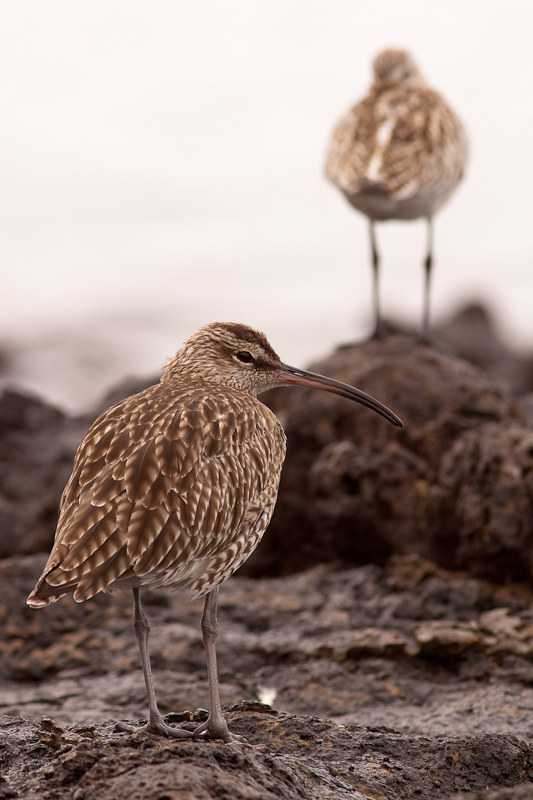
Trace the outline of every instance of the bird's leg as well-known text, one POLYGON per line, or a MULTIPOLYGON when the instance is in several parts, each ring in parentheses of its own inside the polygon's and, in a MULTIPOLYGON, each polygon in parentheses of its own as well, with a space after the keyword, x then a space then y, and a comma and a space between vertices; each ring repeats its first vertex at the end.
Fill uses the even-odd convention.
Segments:
POLYGON ((206 597, 201 622, 201 626, 204 645, 206 655, 207 671, 210 699, 210 711, 207 721, 197 728, 194 732, 194 738, 198 737, 204 731, 209 738, 220 738, 227 742, 232 739, 225 719, 223 715, 220 700, 216 650, 216 642, 218 631, 217 609, 218 587, 215 587, 206 597))
POLYGON ((216 648, 216 642, 218 631, 217 606, 218 585, 206 597, 201 622, 201 626, 206 657, 208 681, 210 698, 210 712, 207 720, 194 731, 193 737, 197 739, 203 732, 207 738, 216 739, 221 739, 225 742, 237 741, 247 744, 246 740, 242 737, 231 734, 223 714, 220 700, 216 648))
POLYGON ((165 723, 158 708, 155 695, 148 646, 148 640, 150 628, 150 624, 145 614, 141 604, 139 588, 133 588, 133 595, 134 600, 133 609, 133 630, 139 646, 149 708, 149 722, 144 726, 139 728, 121 723, 119 727, 123 730, 136 732, 140 731, 177 738, 191 738, 192 734, 187 731, 171 727, 165 723))
POLYGON ((420 338, 422 342, 427 344, 430 340, 429 333, 429 317, 430 295, 430 282, 433 257, 433 225, 432 218, 428 217, 427 240, 427 253, 424 265, 425 274, 424 291, 423 317, 420 338))
POLYGON ((374 224, 374 220, 370 219, 370 233, 373 279, 373 298, 374 320, 374 330, 372 338, 382 338, 385 332, 383 326, 381 318, 379 298, 379 257, 376 240, 374 224))

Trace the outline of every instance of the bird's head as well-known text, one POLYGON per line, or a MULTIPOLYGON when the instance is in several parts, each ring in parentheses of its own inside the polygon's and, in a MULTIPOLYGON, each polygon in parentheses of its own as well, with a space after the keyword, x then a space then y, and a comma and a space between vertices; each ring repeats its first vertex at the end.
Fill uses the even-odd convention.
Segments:
POLYGON ((389 48, 380 52, 375 58, 373 64, 375 82, 395 84, 410 82, 418 82, 422 80, 421 74, 415 61, 407 50, 389 48))
POLYGON ((307 371, 294 368, 282 363, 263 333, 242 324, 232 323, 213 323, 203 327, 187 340, 167 364, 163 376, 163 380, 175 377, 204 379, 248 393, 254 396, 271 388, 286 385, 299 385, 329 391, 367 406, 383 416, 397 426, 403 425, 398 417, 378 401, 360 390, 330 378, 307 371))
POLYGON ((213 323, 203 327, 187 340, 168 363, 165 371, 166 375, 193 375, 241 390, 255 395, 281 384, 276 375, 282 362, 269 343, 264 334, 246 325, 235 323, 213 323))

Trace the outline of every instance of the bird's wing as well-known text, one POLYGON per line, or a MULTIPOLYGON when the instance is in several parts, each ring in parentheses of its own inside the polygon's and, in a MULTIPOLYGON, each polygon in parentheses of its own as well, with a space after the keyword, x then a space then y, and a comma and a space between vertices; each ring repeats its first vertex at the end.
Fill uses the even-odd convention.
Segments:
POLYGON ((262 511, 251 511, 265 493, 274 473, 276 493, 284 451, 280 454, 280 422, 258 402, 230 390, 218 391, 212 387, 169 391, 167 386, 163 392, 158 385, 106 411, 89 430, 76 455, 73 473, 64 491, 54 547, 34 595, 53 599, 74 588, 74 599, 84 600, 121 579, 138 577, 140 583, 184 583, 197 559, 216 559, 237 540, 251 513, 260 516, 262 511))
POLYGON ((401 86, 381 90, 377 88, 351 109, 335 128, 327 155, 326 176, 347 195, 356 195, 359 191, 379 190, 395 199, 407 198, 426 188, 430 191, 435 180, 442 180, 443 173, 453 187, 462 176, 467 156, 467 139, 460 120, 438 93, 428 88, 401 86))
POLYGON ((338 122, 333 131, 327 152, 325 169, 326 175, 331 182, 344 192, 353 194, 359 190, 359 182, 364 176, 368 166, 374 146, 377 128, 374 118, 373 107, 370 97, 366 97, 351 108, 338 122))

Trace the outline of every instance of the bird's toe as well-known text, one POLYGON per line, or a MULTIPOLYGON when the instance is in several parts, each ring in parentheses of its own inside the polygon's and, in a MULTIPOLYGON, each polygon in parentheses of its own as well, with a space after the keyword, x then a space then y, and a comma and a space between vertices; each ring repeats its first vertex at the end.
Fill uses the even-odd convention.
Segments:
POLYGON ((140 727, 123 722, 118 722, 115 727, 117 731, 132 733, 144 733, 152 735, 161 736, 168 738, 191 739, 193 735, 191 732, 180 728, 175 728, 167 724, 162 720, 153 720, 140 727))

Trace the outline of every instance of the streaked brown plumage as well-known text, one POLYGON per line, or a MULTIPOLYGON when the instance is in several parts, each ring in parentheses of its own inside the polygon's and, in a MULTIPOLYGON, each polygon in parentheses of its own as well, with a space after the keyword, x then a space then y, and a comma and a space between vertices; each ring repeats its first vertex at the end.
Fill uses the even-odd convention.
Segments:
POLYGON ((374 81, 366 97, 354 106, 340 121, 333 132, 326 159, 326 174, 330 181, 341 190, 351 205, 369 218, 374 282, 375 336, 382 332, 378 291, 378 272, 379 260, 373 222, 393 219, 404 220, 426 218, 428 222, 427 255, 425 261, 425 287, 422 338, 427 339, 429 332, 429 286, 432 261, 432 218, 450 196, 463 176, 468 154, 467 136, 458 117, 437 92, 428 87, 410 54, 405 50, 387 49, 374 59, 374 81))
POLYGON ((134 630, 139 644, 149 704, 148 732, 184 737, 190 734, 165 724, 156 705, 148 652, 149 625, 140 604, 140 586, 188 587, 194 596, 207 595, 202 621, 211 700, 210 719, 193 734, 232 740, 220 708, 215 647, 217 629, 216 606, 218 587, 242 564, 258 544, 273 514, 285 452, 285 435, 278 419, 255 395, 278 385, 301 384, 330 391, 360 402, 401 426, 399 419, 377 401, 353 387, 284 365, 261 333, 238 323, 214 323, 201 329, 187 341, 167 365, 160 383, 115 405, 100 416, 87 433, 76 454, 73 472, 63 494, 54 546, 43 572, 27 603, 42 607, 71 592, 78 603, 101 591, 132 588, 134 596, 134 630))

